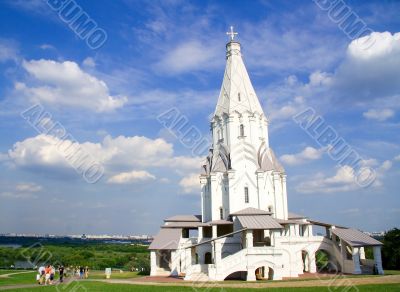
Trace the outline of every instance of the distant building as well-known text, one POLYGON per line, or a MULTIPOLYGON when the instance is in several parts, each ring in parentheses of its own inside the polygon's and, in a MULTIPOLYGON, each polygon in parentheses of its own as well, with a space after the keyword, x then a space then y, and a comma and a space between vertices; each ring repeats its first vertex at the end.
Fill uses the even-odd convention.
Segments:
POLYGON ((317 221, 289 212, 288 207, 285 170, 276 157, 270 146, 268 132, 269 122, 263 111, 243 62, 240 43, 234 40, 234 34, 231 30, 231 39, 226 46, 226 67, 217 106, 211 122, 212 144, 200 175, 201 193, 201 215, 180 215, 165 219, 165 223, 151 244, 151 275, 184 275, 186 280, 222 280, 230 278, 241 278, 249 280, 264 279, 281 279, 285 277, 297 277, 303 273, 316 273, 315 253, 319 250, 324 250, 329 256, 329 268, 334 268, 344 273, 372 273, 374 267, 379 274, 383 274, 381 258, 381 243, 367 235, 357 230, 317 221), (312 231, 314 225, 326 228, 326 236, 314 236, 312 231), (374 260, 365 260, 364 249, 373 246, 374 260), (193 231, 198 233, 194 236, 190 236, 193 231))

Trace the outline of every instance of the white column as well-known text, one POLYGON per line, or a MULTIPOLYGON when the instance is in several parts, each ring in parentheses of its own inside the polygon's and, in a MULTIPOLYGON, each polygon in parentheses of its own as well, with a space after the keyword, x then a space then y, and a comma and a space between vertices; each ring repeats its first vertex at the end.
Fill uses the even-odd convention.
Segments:
POLYGON ((247 276, 246 280, 249 281, 256 281, 255 271, 255 267, 251 266, 248 266, 247 269, 247 276))
POLYGON ((213 225, 212 228, 212 237, 215 238, 217 237, 217 225, 213 225))
POLYGON ((365 259, 365 252, 364 247, 360 247, 360 260, 363 259, 365 259))
POLYGON ((150 254, 151 268, 150 276, 151 275, 152 276, 156 276, 157 274, 157 256, 156 251, 152 250, 150 254))
POLYGON ((382 266, 381 253, 381 246, 374 246, 373 249, 374 259, 375 263, 375 267, 378 273, 379 274, 383 275, 384 273, 382 266))
POLYGON ((286 180, 286 174, 283 174, 282 177, 282 192, 283 206, 284 218, 282 219, 288 219, 288 208, 287 197, 286 180))
POLYGON ((360 260, 360 256, 359 249, 358 247, 353 247, 352 253, 354 268, 353 274, 361 274, 360 260))
POLYGON ((253 231, 251 230, 246 230, 246 248, 250 248, 253 247, 253 231))
POLYGON ((309 252, 308 256, 309 254, 309 258, 310 266, 309 264, 310 269, 309 273, 315 273, 317 272, 316 261, 315 256, 315 252, 314 254, 310 254, 309 252))
POLYGON ((203 227, 199 227, 198 230, 198 242, 203 239, 203 227))

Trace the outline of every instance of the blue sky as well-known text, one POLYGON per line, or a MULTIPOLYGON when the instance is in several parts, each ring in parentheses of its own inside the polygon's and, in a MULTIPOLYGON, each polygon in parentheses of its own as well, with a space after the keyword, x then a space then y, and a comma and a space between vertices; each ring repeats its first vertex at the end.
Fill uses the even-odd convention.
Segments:
POLYGON ((157 121, 157 116, 174 107, 207 138, 209 127, 209 115, 214 111, 224 71, 226 32, 231 24, 238 31, 245 62, 254 86, 270 122, 270 136, 271 146, 284 165, 288 176, 289 209, 316 219, 371 231, 388 229, 398 225, 400 217, 399 186, 400 147, 399 143, 400 75, 400 3, 396 1, 345 1, 349 8, 373 31, 374 43, 366 49, 348 35, 314 1, 95 1, 75 1, 107 34, 107 40, 101 48, 91 49, 44 0, 4 1, 0 5, 0 232, 75 234, 86 233, 130 234, 154 234, 166 216, 178 214, 200 213, 200 195, 197 177, 202 156, 186 146, 157 121), (377 177, 368 188, 356 185, 350 171, 330 158, 326 148, 322 147, 293 121, 293 115, 309 107, 313 108, 362 158, 363 164, 376 170, 377 177), (104 167, 104 176, 92 185, 72 168, 54 145, 56 138, 36 131, 20 114, 37 103, 51 115, 51 121, 60 123, 81 148, 104 167))

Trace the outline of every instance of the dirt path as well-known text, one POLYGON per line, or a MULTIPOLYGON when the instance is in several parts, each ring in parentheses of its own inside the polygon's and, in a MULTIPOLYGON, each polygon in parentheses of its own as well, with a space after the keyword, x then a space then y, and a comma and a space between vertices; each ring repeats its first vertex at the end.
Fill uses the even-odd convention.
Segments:
POLYGON ((199 288, 204 287, 220 287, 243 288, 292 287, 316 287, 325 286, 323 287, 364 285, 373 284, 399 284, 400 288, 400 275, 387 275, 389 276, 366 277, 334 277, 327 279, 300 280, 261 282, 253 282, 249 283, 245 282, 230 283, 222 282, 197 282, 175 281, 152 281, 140 279, 141 278, 130 280, 98 280, 108 283, 135 284, 138 285, 174 286, 191 286, 199 288))

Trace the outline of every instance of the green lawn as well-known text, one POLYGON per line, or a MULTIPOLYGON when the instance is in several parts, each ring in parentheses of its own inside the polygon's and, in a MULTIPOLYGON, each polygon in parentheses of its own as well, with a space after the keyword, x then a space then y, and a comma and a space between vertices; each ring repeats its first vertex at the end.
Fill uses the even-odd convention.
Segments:
MULTIPOLYGON (((35 271, 28 272, 18 271, 13 270, 8 272, 11 273, 23 272, 24 273, 12 275, 7 277, 0 277, 0 286, 6 285, 19 284, 31 284, 36 283, 36 276, 37 272, 35 271)), ((3 273, 1 274, 5 274, 7 273, 3 273)))
MULTIPOLYGON (((90 292, 91 291, 135 291, 139 292, 152 291, 168 292, 169 291, 174 292, 201 291, 220 292, 222 288, 214 288, 212 289, 208 288, 200 289, 196 287, 195 291, 193 287, 153 286, 132 285, 120 284, 109 284, 97 282, 74 282, 65 286, 67 287, 60 287, 60 289, 65 289, 65 291, 79 291, 83 288, 90 292)), ((399 291, 400 285, 392 284, 385 285, 365 285, 357 286, 358 291, 365 292, 386 291, 384 292, 399 291)), ((268 290, 272 290, 278 292, 305 292, 314 292, 327 290, 322 287, 306 287, 304 288, 268 288, 268 290)), ((36 288, 7 290, 8 291, 54 291, 54 287, 48 286, 47 287, 39 286, 36 288)), ((245 288, 241 289, 237 288, 223 288, 223 291, 248 291, 250 288, 245 288)), ((357 291, 354 289, 352 290, 345 290, 348 291, 357 291)), ((259 288, 257 291, 261 291, 259 288)))

